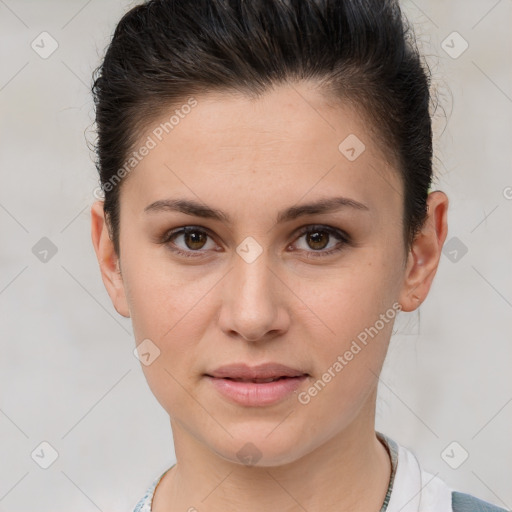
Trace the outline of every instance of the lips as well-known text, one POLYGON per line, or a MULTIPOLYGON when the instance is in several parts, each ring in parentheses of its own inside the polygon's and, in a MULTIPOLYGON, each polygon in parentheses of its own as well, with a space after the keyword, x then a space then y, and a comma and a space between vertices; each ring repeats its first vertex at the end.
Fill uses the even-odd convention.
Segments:
POLYGON ((303 385, 310 375, 302 370, 276 363, 268 363, 251 367, 242 363, 223 366, 205 375, 206 379, 215 391, 231 402, 243 407, 265 407, 275 405, 288 399, 303 385))
POLYGON ((263 379, 262 378, 256 379, 232 378, 228 377, 224 377, 225 379, 232 380, 236 382, 243 382, 262 383, 266 383, 273 382, 286 378, 291 378, 289 377, 282 376, 280 377, 271 378, 263 379))
POLYGON ((207 376, 222 379, 227 379, 240 382, 266 383, 276 381, 285 378, 303 377, 309 374, 301 370, 277 363, 267 363, 251 367, 243 363, 239 363, 222 366, 211 372, 206 374, 207 376))

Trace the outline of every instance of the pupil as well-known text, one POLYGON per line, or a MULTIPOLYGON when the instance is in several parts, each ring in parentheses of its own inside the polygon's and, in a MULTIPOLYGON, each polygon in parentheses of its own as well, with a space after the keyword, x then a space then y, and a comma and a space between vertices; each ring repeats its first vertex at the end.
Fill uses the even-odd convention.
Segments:
POLYGON ((318 231, 317 231, 310 233, 308 236, 308 242, 313 249, 323 249, 327 245, 328 235, 326 232, 318 231), (325 243, 322 243, 322 237, 323 238, 323 242, 325 243))
POLYGON ((186 233, 185 238, 187 246, 191 249, 199 249, 204 245, 205 241, 205 235, 206 234, 195 231, 194 232, 186 233))

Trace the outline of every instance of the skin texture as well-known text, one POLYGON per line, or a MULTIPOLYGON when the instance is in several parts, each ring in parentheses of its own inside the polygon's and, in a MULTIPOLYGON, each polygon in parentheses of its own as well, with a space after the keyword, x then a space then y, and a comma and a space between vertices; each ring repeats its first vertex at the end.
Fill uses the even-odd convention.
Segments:
MULTIPOLYGON (((402 218, 403 190, 399 175, 382 153, 363 117, 349 105, 332 106, 311 84, 282 85, 257 100, 231 93, 198 95, 197 105, 137 166, 122 183, 120 198, 120 259, 115 252, 106 224, 101 200, 92 205, 92 237, 104 283, 117 312, 132 319, 137 344, 149 338, 161 352, 151 365, 141 365, 152 392, 170 416, 178 464, 163 479, 155 495, 152 510, 265 511, 378 511, 384 499, 390 474, 390 461, 374 430, 376 389, 394 323, 386 323, 359 353, 306 405, 299 402, 297 392, 279 403, 264 407, 249 407, 233 404, 217 392, 203 374, 222 365, 239 361, 252 365, 277 361, 310 374, 298 391, 308 390, 350 347, 353 340, 396 303, 405 311, 414 311, 427 296, 438 265, 447 230, 448 199, 442 191, 429 194, 429 218, 405 259, 402 218), (368 210, 345 207, 334 213, 313 214, 276 224, 277 213, 286 208, 340 195, 365 204, 368 210), (150 203, 171 198, 191 199, 226 212, 232 223, 169 211, 143 211, 150 203), (365 143, 366 150, 353 162, 346 158, 337 147, 352 133, 365 143), (235 251, 248 236, 256 240, 263 252, 250 264, 235 251), (209 236, 188 239, 182 234, 167 243, 160 243, 168 231, 186 226, 200 227, 209 236), (249 442, 262 454, 254 466, 243 465, 236 453, 249 442), (344 231, 352 240, 346 244, 320 230, 326 226, 344 231), (312 239, 299 230, 315 224, 322 234, 312 239), (190 258, 173 253, 171 246, 192 254, 190 258), (341 251, 323 257, 317 255, 339 246, 341 251)), ((165 110, 155 126, 170 116, 165 110)))

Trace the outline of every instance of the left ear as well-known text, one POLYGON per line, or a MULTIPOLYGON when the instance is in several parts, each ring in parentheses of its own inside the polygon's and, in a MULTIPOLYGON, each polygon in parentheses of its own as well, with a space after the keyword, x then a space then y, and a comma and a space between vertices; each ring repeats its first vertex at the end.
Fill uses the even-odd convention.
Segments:
POLYGON ((403 284, 399 301, 402 306, 402 310, 408 312, 415 310, 425 299, 429 291, 440 260, 442 248, 447 235, 447 216, 449 200, 446 194, 440 191, 435 191, 430 193, 427 199, 427 206, 428 216, 421 230, 416 237, 409 252, 403 284))

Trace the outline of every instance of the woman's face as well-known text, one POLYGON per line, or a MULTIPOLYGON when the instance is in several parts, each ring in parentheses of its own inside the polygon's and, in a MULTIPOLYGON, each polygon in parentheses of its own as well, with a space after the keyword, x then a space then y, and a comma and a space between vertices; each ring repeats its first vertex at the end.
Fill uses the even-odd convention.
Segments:
MULTIPOLYGON (((406 273, 410 267, 404 259, 402 185, 397 171, 389 166, 361 116, 349 107, 329 106, 319 93, 303 85, 279 87, 257 100, 226 94, 197 96, 194 108, 183 108, 168 134, 161 128, 175 112, 165 112, 140 140, 140 146, 152 146, 123 183, 120 195, 120 280, 107 288, 119 313, 131 317, 137 344, 142 343, 142 367, 152 392, 171 417, 172 427, 226 459, 240 462, 244 453, 254 451, 263 466, 291 462, 359 422, 373 426, 372 400, 400 301, 406 291, 406 273), (274 383, 250 382, 251 370, 268 362, 290 367, 292 376, 274 383), (248 365, 248 374, 237 368, 223 375, 243 379, 237 383, 216 372, 221 366, 248 365)), ((287 373, 279 369, 269 369, 273 377, 287 373)))

